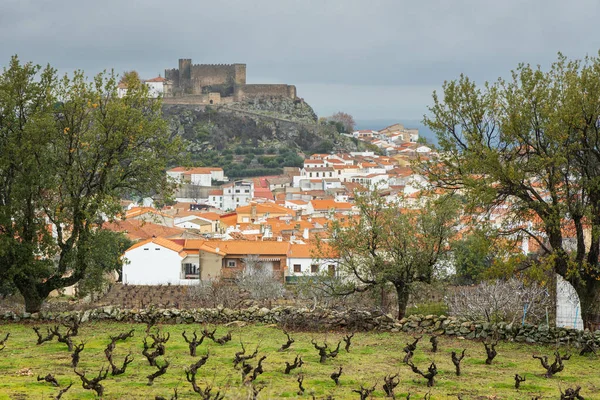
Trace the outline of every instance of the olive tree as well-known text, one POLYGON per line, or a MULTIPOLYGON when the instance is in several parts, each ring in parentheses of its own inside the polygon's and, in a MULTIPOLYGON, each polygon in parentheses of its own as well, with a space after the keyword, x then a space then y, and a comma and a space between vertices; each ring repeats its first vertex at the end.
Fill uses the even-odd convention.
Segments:
POLYGON ((424 163, 423 168, 435 186, 460 190, 466 195, 473 210, 492 213, 498 207, 507 208, 513 221, 508 229, 528 237, 537 243, 555 272, 570 282, 575 288, 580 298, 584 323, 587 328, 600 323, 600 57, 592 57, 571 61, 561 55, 549 69, 522 64, 508 78, 478 86, 466 76, 444 83, 441 94, 434 93, 432 106, 424 122, 437 134, 439 149, 443 156, 434 162, 424 163))
POLYGON ((459 213, 459 208, 455 197, 447 195, 425 201, 421 209, 402 209, 398 203, 389 202, 375 190, 355 196, 355 204, 359 211, 358 216, 344 220, 329 221, 328 239, 318 243, 318 257, 324 259, 331 253, 336 254, 338 266, 337 279, 325 281, 333 294, 343 295, 375 289, 387 285, 392 285, 396 291, 399 319, 404 318, 412 285, 417 282, 431 283, 439 274, 449 253, 449 239, 454 235, 459 213))

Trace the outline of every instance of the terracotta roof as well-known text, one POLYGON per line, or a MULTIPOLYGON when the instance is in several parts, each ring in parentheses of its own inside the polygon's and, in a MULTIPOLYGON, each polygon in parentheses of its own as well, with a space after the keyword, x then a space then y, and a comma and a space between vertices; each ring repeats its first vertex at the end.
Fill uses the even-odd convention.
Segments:
POLYGON ((331 209, 342 210, 347 210, 352 209, 353 205, 351 203, 343 202, 337 202, 333 200, 311 200, 312 207, 316 210, 327 210, 331 209))
POLYGON ((150 79, 144 81, 146 82, 165 82, 166 80, 166 79, 160 76, 150 79))
POLYGON ((308 202, 301 200, 286 200, 286 202, 298 205, 307 205, 308 203, 308 202))
POLYGON ((280 255, 285 257, 287 255, 290 244, 288 242, 268 241, 245 241, 232 240, 228 241, 206 241, 202 247, 214 249, 219 248, 219 251, 228 255, 280 255))
POLYGON ((213 221, 218 221, 221 219, 221 215, 218 214, 213 212, 204 212, 196 215, 200 218, 213 221))
POLYGON ((223 195, 223 191, 224 190, 220 189, 209 190, 209 196, 221 196, 223 195))
POLYGON ((252 214, 252 207, 256 207, 256 214, 275 213, 293 215, 293 211, 285 207, 272 203, 258 203, 255 205, 249 205, 236 208, 236 214, 252 214))
POLYGON ((165 238, 159 237, 154 237, 156 238, 151 238, 137 243, 130 247, 127 251, 129 251, 141 247, 150 243, 153 243, 160 246, 176 252, 182 257, 185 257, 187 254, 183 250, 183 246, 179 245, 172 241, 165 238))
POLYGON ((290 244, 290 248, 288 253, 288 257, 293 258, 308 258, 312 259, 327 258, 334 258, 339 257, 333 249, 329 246, 325 244, 322 244, 320 249, 316 244, 310 243, 308 244, 290 244))
POLYGON ((274 200, 274 196, 269 188, 265 188, 261 187, 259 188, 255 188, 254 193, 254 197, 257 198, 261 198, 265 199, 274 200))
POLYGON ((220 222, 226 226, 235 226, 237 223, 237 214, 233 213, 235 214, 228 214, 224 216, 221 216, 220 221, 220 222))
POLYGON ((174 227, 168 227, 156 224, 151 222, 133 219, 124 220, 111 222, 105 222, 102 228, 116 232, 123 232, 132 240, 142 240, 149 239, 153 237, 167 237, 181 235, 185 230, 185 229, 174 227))

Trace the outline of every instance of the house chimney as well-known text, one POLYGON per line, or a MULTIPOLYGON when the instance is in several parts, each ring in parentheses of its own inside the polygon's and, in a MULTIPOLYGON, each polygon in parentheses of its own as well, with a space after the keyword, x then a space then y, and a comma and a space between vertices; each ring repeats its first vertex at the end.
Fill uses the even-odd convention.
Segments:
POLYGON ((280 236, 278 236, 277 239, 278 242, 282 242, 283 240, 284 239, 280 236))
POLYGON ((220 250, 220 248, 218 247, 216 247, 215 251, 218 253, 220 250))
POLYGON ((305 239, 309 239, 309 230, 308 228, 304 228, 303 233, 303 238, 305 239))
POLYGON ((257 211, 256 203, 251 203, 251 217, 252 219, 256 219, 257 211))

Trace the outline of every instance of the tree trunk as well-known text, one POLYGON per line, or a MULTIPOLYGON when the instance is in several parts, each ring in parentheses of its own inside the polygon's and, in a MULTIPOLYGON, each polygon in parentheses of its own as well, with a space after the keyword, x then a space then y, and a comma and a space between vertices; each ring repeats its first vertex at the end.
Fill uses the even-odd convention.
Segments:
POLYGON ((41 296, 37 289, 35 284, 32 280, 27 278, 15 277, 14 281, 15 285, 24 299, 25 303, 25 311, 30 313, 34 313, 39 312, 43 303, 47 296, 41 296))
POLYGON ((404 283, 395 283, 394 285, 396 289, 397 296, 398 312, 398 320, 402 319, 405 315, 409 297, 409 286, 404 283))
POLYGON ((574 285, 580 300, 581 308, 581 315, 585 329, 590 329, 591 331, 600 329, 600 281, 593 278, 588 278, 584 284, 574 285))

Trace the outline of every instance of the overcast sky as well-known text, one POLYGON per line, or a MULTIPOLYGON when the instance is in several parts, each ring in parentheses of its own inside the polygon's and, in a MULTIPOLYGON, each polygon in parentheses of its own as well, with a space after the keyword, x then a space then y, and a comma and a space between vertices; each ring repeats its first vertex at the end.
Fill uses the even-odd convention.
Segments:
POLYGON ((43 64, 49 63, 63 72, 82 69, 90 76, 104 69, 114 69, 117 73, 135 68, 144 79, 164 74, 164 69, 176 67, 178 58, 192 58, 194 63, 247 63, 247 83, 281 83, 296 84, 298 93, 323 117, 341 109, 350 113, 359 121, 383 119, 390 120, 420 120, 431 102, 431 93, 446 80, 455 79, 462 72, 480 82, 505 75, 520 62, 547 65, 554 61, 559 50, 572 59, 596 54, 600 48, 600 35, 597 31, 600 17, 600 0, 569 1, 559 0, 436 0, 361 0, 195 0, 191 1, 119 0, 86 1, 78 0, 0 0, 0 65, 6 65, 11 55, 18 54, 21 59, 43 64))

